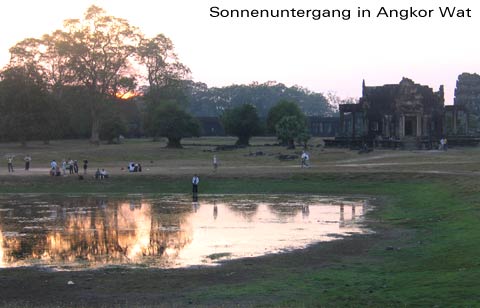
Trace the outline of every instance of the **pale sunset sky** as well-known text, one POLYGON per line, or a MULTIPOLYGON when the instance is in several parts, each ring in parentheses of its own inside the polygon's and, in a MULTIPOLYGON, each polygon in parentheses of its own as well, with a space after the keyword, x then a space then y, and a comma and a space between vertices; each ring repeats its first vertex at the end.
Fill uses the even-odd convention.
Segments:
POLYGON ((379 85, 399 82, 402 77, 408 77, 419 83, 430 86, 436 90, 443 83, 446 93, 446 104, 452 104, 456 80, 461 72, 480 73, 480 38, 478 34, 480 23, 480 2, 472 0, 447 1, 443 0, 400 1, 358 0, 255 0, 234 1, 230 0, 178 0, 172 1, 138 0, 134 1, 114 0, 19 0, 0 2, 1 13, 0 24, 2 36, 0 43, 0 66, 7 64, 9 59, 8 49, 17 42, 28 37, 39 37, 62 27, 63 19, 80 18, 89 6, 94 4, 106 10, 108 14, 124 18, 150 37, 162 32, 172 40, 180 60, 192 70, 192 78, 212 86, 224 86, 232 84, 247 84, 253 82, 278 81, 290 86, 296 84, 317 92, 335 91, 340 97, 360 97, 362 80, 366 80, 367 85, 379 85), (350 9, 352 14, 349 21, 338 18, 321 18, 317 21, 310 18, 213 18, 209 15, 212 5, 225 9, 350 9), (383 6, 388 9, 434 9, 432 18, 420 18, 403 21, 397 18, 375 18, 376 13, 383 6), (462 9, 471 8, 471 18, 441 18, 438 6, 462 9), (361 19, 356 16, 358 6, 372 11, 372 18, 361 19))

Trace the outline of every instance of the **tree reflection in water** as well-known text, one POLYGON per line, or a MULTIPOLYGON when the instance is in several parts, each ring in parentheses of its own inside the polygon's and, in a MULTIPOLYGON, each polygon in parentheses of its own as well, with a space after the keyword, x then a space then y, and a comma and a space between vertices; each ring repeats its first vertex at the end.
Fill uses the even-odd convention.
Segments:
POLYGON ((165 268, 210 263, 208 255, 239 257, 259 255, 291 248, 301 248, 313 241, 332 240, 327 234, 347 232, 364 232, 355 223, 365 210, 364 203, 351 202, 339 205, 319 205, 317 200, 297 200, 293 197, 282 202, 276 198, 233 200, 229 199, 195 202, 172 198, 119 200, 93 197, 89 198, 68 198, 47 201, 25 198, 20 201, 0 200, 0 267, 29 266, 34 265, 68 269, 94 268, 109 265, 134 265, 165 268))

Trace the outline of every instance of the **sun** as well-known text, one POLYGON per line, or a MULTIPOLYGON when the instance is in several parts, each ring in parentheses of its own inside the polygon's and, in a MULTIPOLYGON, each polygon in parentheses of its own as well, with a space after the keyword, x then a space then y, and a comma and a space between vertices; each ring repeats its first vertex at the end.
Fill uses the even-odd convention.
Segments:
POLYGON ((123 100, 127 100, 134 97, 138 96, 138 94, 131 90, 132 91, 130 91, 123 93, 116 93, 116 97, 123 100))

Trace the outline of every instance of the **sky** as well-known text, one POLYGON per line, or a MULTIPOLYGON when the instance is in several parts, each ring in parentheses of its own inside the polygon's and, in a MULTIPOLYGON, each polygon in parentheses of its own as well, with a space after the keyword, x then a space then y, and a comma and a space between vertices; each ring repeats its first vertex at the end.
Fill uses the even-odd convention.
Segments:
POLYGON ((2 35, 0 42, 0 68, 9 62, 8 49, 20 40, 30 37, 39 37, 62 27, 63 20, 71 18, 81 18, 88 7, 94 4, 106 10, 108 14, 126 19, 148 36, 163 33, 172 40, 181 62, 191 68, 193 80, 203 82, 210 86, 223 86, 255 82, 277 81, 289 86, 298 85, 316 92, 334 92, 341 97, 360 97, 363 78, 368 86, 399 83, 403 76, 437 90, 441 84, 445 86, 445 104, 452 104, 456 80, 461 72, 480 73, 480 38, 477 34, 480 24, 480 2, 472 0, 424 0, 420 1, 402 0, 392 1, 382 0, 241 0, 177 0, 173 1, 145 0, 42 0, 0 1, 0 27, 2 35), (226 10, 237 9, 288 9, 351 10, 351 19, 321 17, 318 21, 311 18, 217 18, 209 16, 211 6, 226 10), (421 9, 432 10, 432 17, 400 19, 376 16, 382 7, 386 9, 421 9), (441 18, 439 7, 470 9, 470 17, 441 18), (370 10, 371 18, 357 18, 357 7, 370 10))

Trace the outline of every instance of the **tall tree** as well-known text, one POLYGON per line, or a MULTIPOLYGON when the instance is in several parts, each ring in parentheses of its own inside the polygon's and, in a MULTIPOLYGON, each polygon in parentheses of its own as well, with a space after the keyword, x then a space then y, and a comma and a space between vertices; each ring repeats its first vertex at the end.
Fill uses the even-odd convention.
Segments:
POLYGON ((127 92, 134 89, 135 72, 131 65, 131 61, 141 39, 138 29, 132 26, 124 19, 106 15, 104 10, 96 6, 91 6, 85 14, 83 20, 71 19, 65 21, 66 33, 64 42, 59 45, 59 53, 68 57, 67 66, 73 83, 85 86, 89 92, 89 104, 92 124, 91 133, 91 142, 98 143, 100 139, 101 115, 104 110, 104 105, 119 92, 127 92))
POLYGON ((267 127, 268 133, 275 134, 277 125, 284 117, 289 116, 296 116, 299 120, 305 121, 305 116, 297 104, 291 101, 281 100, 274 106, 269 110, 267 118, 267 127))
POLYGON ((162 34, 159 34, 153 38, 146 38, 142 39, 138 48, 138 56, 141 63, 145 65, 147 72, 146 76, 150 89, 158 89, 167 88, 171 86, 178 87, 178 82, 186 78, 190 71, 186 66, 179 62, 178 57, 174 51, 174 47, 172 41, 162 34))
POLYGON ((248 104, 244 104, 226 111, 222 117, 222 123, 224 127, 227 134, 233 135, 239 137, 235 144, 245 146, 249 145, 249 141, 251 137, 260 134, 262 130, 259 117, 256 110, 255 106, 248 104))
POLYGON ((295 140, 297 139, 305 146, 309 138, 309 134, 306 125, 305 120, 296 116, 284 116, 276 125, 276 133, 279 140, 289 148, 294 149, 295 147, 295 140))
POLYGON ((150 113, 149 130, 151 135, 158 137, 166 137, 168 141, 167 147, 174 148, 181 148, 181 139, 185 137, 198 137, 200 132, 200 127, 197 121, 189 114, 180 108, 175 101, 165 101, 160 104, 150 113))
POLYGON ((44 35, 40 39, 28 38, 18 43, 10 49, 12 66, 23 66, 37 71, 47 84, 52 94, 60 101, 65 101, 75 93, 82 93, 83 107, 88 109, 89 121, 91 127, 90 140, 98 144, 102 121, 111 109, 107 106, 114 103, 116 97, 129 93, 138 93, 138 85, 148 83, 148 91, 145 91, 149 102, 161 101, 172 97, 181 103, 186 101, 182 89, 183 79, 188 78, 189 70, 178 59, 170 39, 161 34, 147 39, 136 27, 132 26, 124 19, 108 15, 104 10, 96 6, 91 6, 87 10, 82 19, 71 19, 65 20, 63 29, 44 35))
POLYGON ((0 115, 0 130, 3 138, 11 140, 17 140, 24 144, 29 140, 40 139, 47 142, 58 133, 58 115, 55 109, 55 102, 46 90, 41 77, 34 71, 30 71, 23 67, 9 67, 0 74, 0 108, 2 111, 0 115))

